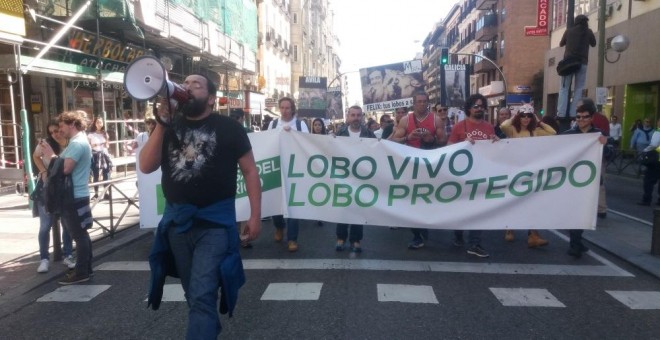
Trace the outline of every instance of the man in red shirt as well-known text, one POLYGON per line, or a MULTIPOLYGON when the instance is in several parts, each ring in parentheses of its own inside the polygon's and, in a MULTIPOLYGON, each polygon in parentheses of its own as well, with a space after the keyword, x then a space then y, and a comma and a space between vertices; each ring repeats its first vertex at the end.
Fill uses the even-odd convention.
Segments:
MULTIPOLYGON (((428 95, 424 92, 418 92, 413 94, 413 112, 401 118, 396 127, 391 140, 409 145, 416 148, 429 149, 437 147, 438 144, 442 144, 446 139, 445 124, 438 116, 429 111, 429 100, 428 95)), ((418 249, 424 246, 423 238, 428 239, 428 230, 420 228, 412 228, 411 230, 414 236, 408 247, 410 249, 418 249)))
MULTIPOLYGON (((453 128, 447 144, 449 145, 465 141, 474 144, 476 140, 484 140, 491 139, 493 142, 499 140, 495 133, 493 126, 485 120, 486 98, 480 94, 474 94, 467 99, 465 105, 465 110, 467 118, 457 123, 453 128)), ((490 256, 480 245, 482 230, 470 230, 468 236, 468 248, 467 253, 473 255, 484 258, 490 256)), ((455 230, 454 246, 462 246, 465 244, 462 230, 455 230)))

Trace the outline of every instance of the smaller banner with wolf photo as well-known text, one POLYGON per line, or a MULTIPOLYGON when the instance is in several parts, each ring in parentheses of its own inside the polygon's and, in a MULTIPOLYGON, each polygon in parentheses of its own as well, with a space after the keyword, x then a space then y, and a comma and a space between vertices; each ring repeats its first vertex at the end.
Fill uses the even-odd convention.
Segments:
POLYGON ((464 109, 465 101, 470 94, 469 91, 469 65, 461 64, 452 64, 450 65, 444 65, 440 73, 442 91, 441 92, 441 103, 446 106, 452 108, 457 108, 464 109))
POLYGON ((418 59, 399 63, 392 64, 360 69, 361 84, 362 88, 364 111, 391 110, 400 107, 407 107, 412 106, 412 96, 415 91, 424 91, 424 83, 422 73, 422 61, 418 59))
POLYGON ((327 78, 323 77, 299 77, 299 94, 297 106, 298 116, 302 117, 319 118, 326 118, 326 110, 327 106, 326 101, 326 94, 327 78))
POLYGON ((343 118, 343 114, 342 95, 341 90, 339 86, 335 87, 328 88, 326 97, 327 109, 326 118, 331 119, 339 119, 343 118))

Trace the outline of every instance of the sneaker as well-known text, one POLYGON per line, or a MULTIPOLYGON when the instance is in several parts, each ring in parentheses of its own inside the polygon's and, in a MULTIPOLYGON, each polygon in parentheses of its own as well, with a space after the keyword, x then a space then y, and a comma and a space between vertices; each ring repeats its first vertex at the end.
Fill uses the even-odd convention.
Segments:
POLYGON ((351 252, 356 253, 361 253, 362 251, 362 250, 361 246, 359 242, 353 242, 352 246, 351 247, 351 252))
POLYGON ((599 212, 601 213, 597 213, 597 217, 600 218, 605 218, 607 217, 607 213, 605 212, 599 212))
POLYGON ((49 271, 49 260, 47 259, 42 259, 37 269, 37 272, 40 273, 45 273, 49 271))
POLYGON ((408 248, 408 249, 412 249, 414 250, 422 248, 425 245, 422 239, 414 239, 409 243, 408 248))
POLYGON ((74 260, 72 255, 68 255, 70 256, 65 257, 62 262, 65 265, 70 269, 76 268, 75 267, 76 263, 74 260))
POLYGON ((506 230, 505 233, 505 241, 509 242, 513 242, 515 238, 514 232, 511 230, 506 230))
POLYGON ((64 279, 59 281, 58 283, 62 285, 68 285, 80 283, 85 282, 90 280, 90 275, 84 275, 86 276, 78 275, 74 272, 70 274, 66 275, 64 279))
POLYGON ((467 251, 468 254, 474 255, 478 257, 484 258, 489 257, 489 254, 479 245, 473 245, 475 246, 471 246, 467 251))
POLYGON ((277 242, 281 242, 283 239, 283 233, 284 229, 282 228, 277 228, 275 229, 274 240, 277 242))
POLYGON ((296 241, 288 241, 288 251, 291 252, 296 252, 298 250, 298 246, 296 241))
POLYGON ((336 243, 335 251, 343 251, 345 246, 345 241, 343 240, 338 239, 336 243))
POLYGON ((569 247, 567 254, 576 258, 577 259, 581 258, 582 254, 581 248, 579 247, 569 247))

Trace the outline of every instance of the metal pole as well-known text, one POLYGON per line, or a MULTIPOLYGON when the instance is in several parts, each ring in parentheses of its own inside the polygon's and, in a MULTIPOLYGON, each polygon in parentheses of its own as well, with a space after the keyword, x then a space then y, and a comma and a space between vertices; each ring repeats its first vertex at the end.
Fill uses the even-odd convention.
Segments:
MULTIPOLYGON (((20 98, 20 104, 21 108, 20 112, 21 120, 21 127, 24 165, 24 169, 26 174, 28 187, 28 193, 32 193, 35 187, 35 182, 32 176, 33 172, 31 158, 30 135, 30 129, 27 112, 25 106, 25 96, 23 80, 21 72, 17 72, 17 76, 19 84, 20 98)), ((20 48, 18 45, 14 45, 17 69, 20 68, 20 48)), ((32 207, 33 202, 30 200, 30 207, 32 207)))
POLYGON ((599 0, 598 21, 598 53, 597 76, 597 80, 596 87, 602 87, 604 82, 604 70, 605 48, 605 28, 606 6, 606 0, 599 0))
MULTIPOLYGON (((504 103, 506 107, 506 103, 508 94, 508 87, 506 79, 503 72, 499 66, 492 60, 487 57, 484 56, 471 53, 467 53, 459 52, 453 53, 449 52, 452 54, 459 55, 463 55, 477 57, 482 58, 487 61, 491 63, 494 66, 501 76, 504 84, 504 103)), ((443 64, 438 63, 441 65, 443 64)))

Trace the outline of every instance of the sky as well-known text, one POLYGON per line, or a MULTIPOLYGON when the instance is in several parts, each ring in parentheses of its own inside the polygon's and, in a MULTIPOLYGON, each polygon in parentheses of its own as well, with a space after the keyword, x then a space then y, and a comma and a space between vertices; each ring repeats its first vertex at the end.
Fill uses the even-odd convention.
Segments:
POLYGON ((357 71, 361 68, 395 63, 414 59, 415 55, 422 52, 422 43, 433 28, 435 24, 443 19, 457 0, 331 0, 330 6, 334 13, 334 31, 340 41, 339 56, 342 62, 340 70, 348 76, 348 91, 349 105, 354 105, 358 100, 361 105, 360 79, 357 71))

